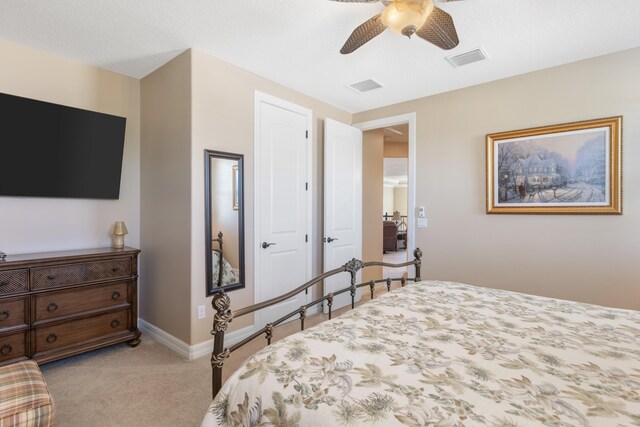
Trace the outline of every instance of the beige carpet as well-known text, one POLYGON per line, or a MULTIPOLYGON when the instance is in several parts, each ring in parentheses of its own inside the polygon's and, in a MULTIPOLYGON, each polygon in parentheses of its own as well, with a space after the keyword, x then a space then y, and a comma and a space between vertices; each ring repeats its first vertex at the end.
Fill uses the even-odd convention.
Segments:
MULTIPOLYGON (((199 426, 211 401, 211 371, 208 356, 190 362, 158 343, 143 335, 142 343, 136 348, 131 348, 124 343, 40 366, 56 406, 56 426, 136 426, 199 426)), ((225 379, 246 359, 266 344, 266 340, 259 338, 231 354, 225 365, 225 379)), ((274 333, 274 341, 299 330, 299 320, 277 327, 274 333)), ((326 316, 318 314, 308 318, 304 324, 308 328, 321 322, 326 316)), ((360 303, 366 302, 369 297, 368 288, 363 288, 363 298, 360 303)), ((375 295, 386 291, 386 287, 379 285, 375 295)), ((347 310, 337 310, 334 317, 347 310)), ((393 288, 400 286, 394 283, 393 288)))
POLYGON ((131 348, 124 344, 117 345, 40 366, 56 406, 56 426, 198 426, 210 402, 210 371, 207 357, 190 362, 182 358, 171 350, 143 336, 143 342, 136 348, 131 348))

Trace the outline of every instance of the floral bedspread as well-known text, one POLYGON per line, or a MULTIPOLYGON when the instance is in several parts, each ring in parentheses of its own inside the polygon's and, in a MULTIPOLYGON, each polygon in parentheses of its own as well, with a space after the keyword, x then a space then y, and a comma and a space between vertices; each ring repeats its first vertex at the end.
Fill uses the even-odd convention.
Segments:
POLYGON ((478 425, 501 426, 640 426, 640 312, 615 309, 447 282, 425 281, 388 293, 337 318, 286 338, 262 350, 250 358, 229 379, 211 405, 202 426, 473 426, 478 425))
POLYGON ((220 252, 214 250, 212 253, 212 264, 213 286, 224 286, 229 284, 233 284, 239 282, 239 277, 236 271, 232 267, 230 263, 223 256, 222 263, 223 268, 222 281, 222 285, 217 284, 219 280, 220 262, 220 252))

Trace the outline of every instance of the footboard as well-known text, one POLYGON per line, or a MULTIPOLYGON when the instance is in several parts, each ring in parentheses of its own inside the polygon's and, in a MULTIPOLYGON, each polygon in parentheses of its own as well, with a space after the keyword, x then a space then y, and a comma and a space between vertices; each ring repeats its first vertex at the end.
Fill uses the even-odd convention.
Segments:
POLYGON ((371 298, 374 299, 374 291, 377 284, 386 284, 387 292, 391 290, 392 281, 399 281, 404 287, 407 280, 417 282, 421 281, 420 273, 422 252, 418 247, 414 252, 414 260, 410 262, 395 264, 380 262, 363 262, 357 259, 353 259, 341 267, 322 274, 281 296, 234 311, 230 310, 230 300, 228 295, 222 290, 215 294, 212 301, 212 305, 215 312, 213 323, 212 335, 214 335, 214 342, 211 360, 212 372, 212 391, 214 399, 222 385, 222 370, 225 361, 231 353, 264 333, 268 346, 271 342, 274 328, 296 314, 300 315, 301 329, 304 330, 307 309, 315 305, 326 302, 328 307, 328 315, 330 320, 332 316, 332 306, 334 297, 347 292, 351 294, 351 308, 355 307, 356 289, 367 286, 370 288, 371 298), (286 300, 322 281, 327 278, 347 271, 350 275, 350 285, 338 291, 327 294, 274 321, 269 323, 245 339, 229 347, 225 347, 224 342, 225 331, 232 320, 286 300), (374 266, 393 267, 415 266, 415 278, 380 279, 356 284, 356 274, 361 269, 374 266))

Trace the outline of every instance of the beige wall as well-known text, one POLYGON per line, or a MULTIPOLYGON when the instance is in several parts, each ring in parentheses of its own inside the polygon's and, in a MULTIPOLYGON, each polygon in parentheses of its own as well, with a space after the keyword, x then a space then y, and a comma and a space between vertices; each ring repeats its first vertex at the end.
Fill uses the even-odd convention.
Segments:
MULTIPOLYGON (((383 207, 384 144, 383 129, 377 129, 363 132, 362 169, 363 173, 362 180, 362 198, 363 202, 362 211, 362 261, 382 261, 383 247, 383 235, 382 220, 380 213, 383 207)), ((363 270, 362 281, 367 281, 382 278, 382 267, 373 267, 363 270)))
POLYGON ((408 141, 385 141, 384 146, 384 157, 389 158, 408 158, 408 141))
POLYGON ((140 242, 140 177, 139 172, 140 150, 139 81, 131 78, 27 47, 0 40, 0 92, 120 116, 127 118, 120 193, 119 200, 94 200, 26 197, 0 197, 0 250, 12 254, 110 246, 112 242, 110 234, 115 221, 124 220, 129 231, 125 241, 128 246, 138 247, 140 242))
POLYGON ((354 123, 415 111, 417 115, 417 206, 426 205, 429 229, 416 229, 417 243, 424 253, 422 278, 451 280, 535 294, 626 308, 640 309, 640 190, 640 84, 640 48, 630 50, 366 112, 355 115, 354 123), (485 215, 485 134, 495 132, 603 117, 624 115, 624 216, 485 215))
POLYGON ((394 187, 390 186, 384 186, 383 193, 383 208, 382 215, 387 214, 392 215, 394 211, 394 187))
POLYGON ((140 317, 188 344, 190 339, 191 233, 191 53, 186 52, 141 80, 142 147, 141 176, 142 194, 141 198, 142 244, 143 254, 140 267, 140 317))
MULTIPOLYGON (((313 166, 311 188, 313 198, 312 215, 314 243, 312 250, 313 254, 313 276, 322 271, 322 218, 323 120, 327 117, 351 124, 351 114, 321 102, 200 52, 192 50, 192 170, 191 231, 192 235, 191 250, 192 255, 191 306, 191 345, 211 339, 210 330, 213 313, 210 304, 211 298, 205 297, 204 220, 204 149, 210 149, 245 154, 245 242, 246 288, 229 293, 235 308, 253 303, 254 291, 254 235, 253 231, 254 169, 253 129, 254 115, 254 91, 258 90, 313 110, 313 166), (197 320, 197 305, 207 305, 207 319, 197 320)), ((252 324, 251 315, 244 319, 234 319, 230 331, 252 324)))
POLYGON ((394 193, 394 211, 399 211, 401 215, 407 215, 408 199, 408 187, 396 187, 393 189, 394 193))

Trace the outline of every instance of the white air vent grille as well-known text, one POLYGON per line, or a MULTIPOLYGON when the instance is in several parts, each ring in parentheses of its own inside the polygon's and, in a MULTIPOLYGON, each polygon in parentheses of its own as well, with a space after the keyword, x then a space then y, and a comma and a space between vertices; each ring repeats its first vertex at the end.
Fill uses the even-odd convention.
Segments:
POLYGON ((446 58, 450 63, 455 68, 470 64, 471 63, 486 60, 488 57, 485 52, 481 49, 474 49, 474 50, 446 58))
POLYGON ((384 86, 382 84, 372 79, 368 79, 363 81, 349 85, 348 87, 353 90, 359 93, 362 93, 381 88, 384 86))

